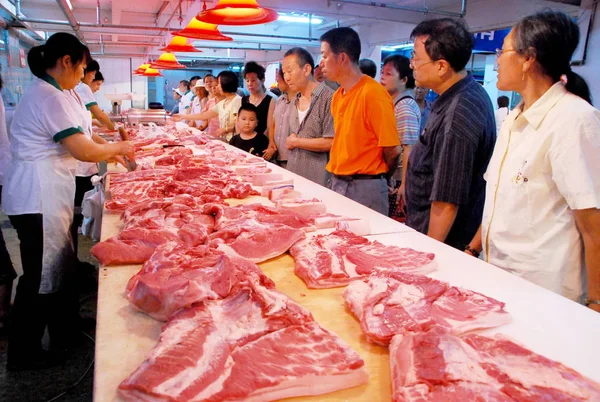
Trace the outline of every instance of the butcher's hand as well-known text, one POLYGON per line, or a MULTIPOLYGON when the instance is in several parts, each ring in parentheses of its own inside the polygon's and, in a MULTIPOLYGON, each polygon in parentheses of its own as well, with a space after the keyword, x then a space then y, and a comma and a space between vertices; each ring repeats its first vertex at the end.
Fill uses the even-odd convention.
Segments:
POLYGON ((132 142, 128 141, 124 141, 116 144, 120 146, 119 147, 118 155, 126 156, 130 161, 134 161, 135 159, 135 147, 132 142))
POLYGON ((124 156, 116 156, 111 160, 108 162, 113 162, 117 163, 121 165, 127 169, 128 169, 128 166, 126 162, 123 157, 124 156))
POLYGON ((174 114, 170 117, 176 122, 180 122, 179 121, 183 120, 183 116, 182 116, 179 114, 174 114))
POLYGON ((263 152, 263 158, 266 160, 271 160, 271 159, 277 150, 277 148, 275 144, 270 142, 268 148, 264 151, 263 152))
POLYGON ((289 135, 286 140, 286 145, 287 149, 292 150, 296 148, 297 146, 297 142, 298 138, 296 133, 293 133, 289 135))

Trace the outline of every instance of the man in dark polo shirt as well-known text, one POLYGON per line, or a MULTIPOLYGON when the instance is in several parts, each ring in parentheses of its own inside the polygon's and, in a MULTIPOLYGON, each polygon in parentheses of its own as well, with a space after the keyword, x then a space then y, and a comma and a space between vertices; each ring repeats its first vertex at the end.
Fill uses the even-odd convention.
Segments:
POLYGON ((432 105, 432 110, 426 125, 410 156, 406 180, 407 225, 431 237, 463 250, 476 233, 481 222, 485 195, 485 182, 483 178, 495 144, 495 121, 493 107, 489 96, 464 68, 470 59, 474 40, 462 22, 448 19, 422 21, 411 33, 414 43, 411 65, 417 85, 430 88, 440 96, 432 105))

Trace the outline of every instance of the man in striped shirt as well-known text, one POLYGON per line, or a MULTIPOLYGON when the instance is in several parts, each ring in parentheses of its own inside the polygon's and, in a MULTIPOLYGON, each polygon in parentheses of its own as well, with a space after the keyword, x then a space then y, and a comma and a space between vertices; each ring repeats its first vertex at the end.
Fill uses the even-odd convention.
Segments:
POLYGON ((411 65, 417 85, 428 87, 441 96, 432 104, 432 111, 424 130, 410 155, 406 177, 406 189, 407 225, 433 238, 463 250, 476 233, 481 222, 485 195, 485 183, 483 176, 492 154, 495 142, 495 121, 491 100, 483 88, 464 69, 470 58, 474 40, 463 23, 449 19, 425 20, 413 30, 411 36, 414 40, 414 49, 411 59, 411 65))

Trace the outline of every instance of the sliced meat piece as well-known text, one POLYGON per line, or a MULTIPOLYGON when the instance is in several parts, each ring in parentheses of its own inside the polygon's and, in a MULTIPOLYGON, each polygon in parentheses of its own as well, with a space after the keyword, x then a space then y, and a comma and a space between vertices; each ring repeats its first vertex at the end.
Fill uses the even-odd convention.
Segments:
POLYGON ((344 292, 344 297, 349 308, 361 323, 361 328, 368 341, 386 346, 393 336, 407 332, 419 332, 426 331, 433 327, 441 327, 456 334, 462 334, 477 329, 493 328, 510 322, 510 316, 504 309, 504 303, 475 292, 451 287, 446 283, 424 276, 390 271, 371 275, 368 279, 351 283, 344 292))
POLYGON ((154 251, 154 247, 149 246, 141 242, 135 241, 120 241, 110 239, 106 241, 98 243, 90 249, 90 253, 99 261, 102 266, 140 264, 149 259, 152 255, 154 251))

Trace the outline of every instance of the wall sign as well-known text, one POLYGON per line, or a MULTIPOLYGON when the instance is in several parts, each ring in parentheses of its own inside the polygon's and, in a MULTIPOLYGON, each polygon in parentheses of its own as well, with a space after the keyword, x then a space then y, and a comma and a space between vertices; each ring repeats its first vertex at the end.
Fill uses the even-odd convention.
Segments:
POLYGON ((510 27, 509 29, 490 31, 479 32, 474 34, 475 42, 474 51, 495 53, 496 49, 501 49, 505 38, 510 31, 510 27))

